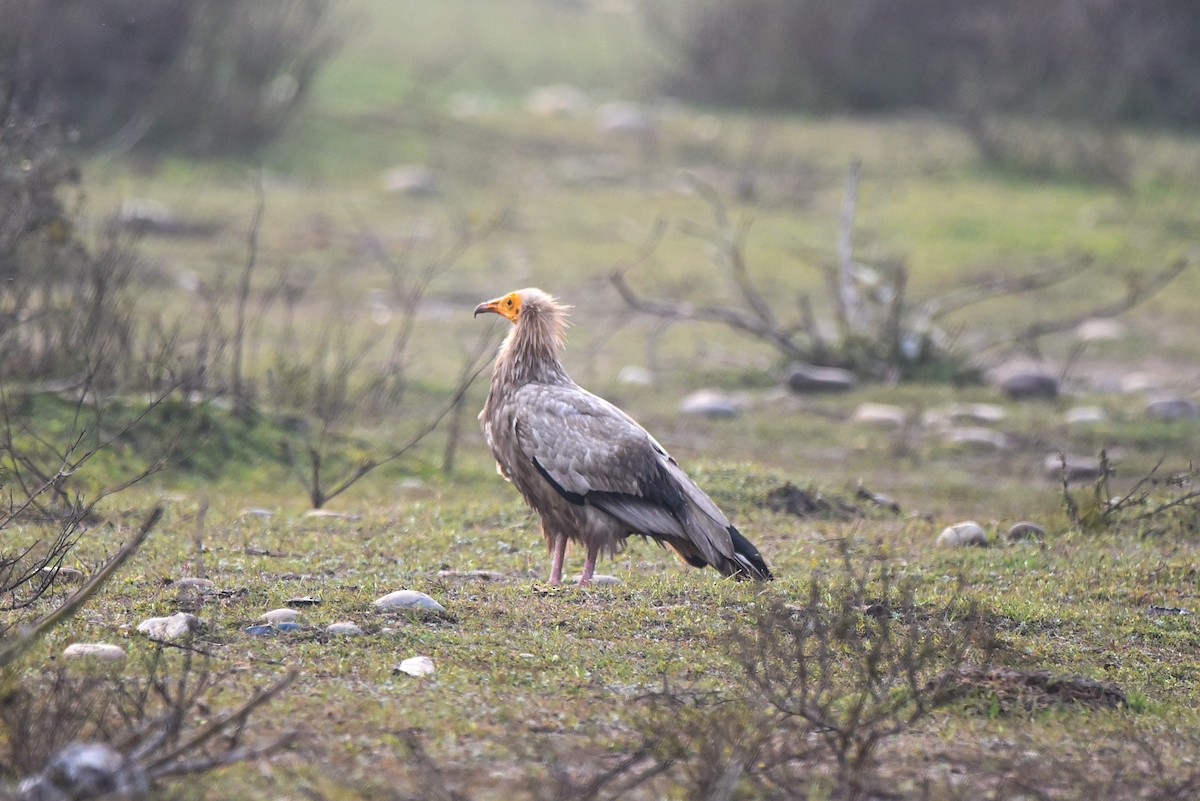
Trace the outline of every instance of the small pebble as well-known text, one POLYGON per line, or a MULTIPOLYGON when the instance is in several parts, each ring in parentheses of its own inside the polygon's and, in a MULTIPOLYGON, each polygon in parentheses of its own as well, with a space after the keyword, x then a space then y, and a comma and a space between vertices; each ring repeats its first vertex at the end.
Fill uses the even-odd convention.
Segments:
POLYGON ((361 627, 351 621, 340 621, 327 625, 326 632, 333 635, 354 636, 362 635, 365 633, 361 627))
POLYGON ((413 676, 419 676, 432 675, 435 671, 435 667, 431 658, 427 656, 417 656, 403 660, 395 670, 413 676))
POLYGON ((797 364, 792 366, 786 379, 787 386, 795 393, 836 392, 849 391, 857 385, 857 376, 852 372, 841 368, 821 367, 804 364, 797 364))
POLYGON ((70 659, 88 660, 105 663, 123 663, 127 657, 124 649, 116 645, 100 643, 75 643, 63 650, 62 657, 70 659))
POLYGON ((1067 423, 1072 425, 1093 424, 1106 423, 1109 419, 1108 413, 1103 408, 1095 406, 1078 406, 1068 410, 1065 417, 1067 423))
POLYGON ((54 581, 66 583, 79 583, 84 580, 85 574, 80 569, 69 567, 60 567, 56 569, 52 567, 43 567, 42 572, 46 574, 53 574, 54 581))
POLYGON ((861 424, 900 428, 904 427, 908 416, 906 411, 901 407, 889 404, 871 403, 862 403, 855 410, 852 416, 853 421, 861 424))
MULTIPOLYGON (((612 586, 622 583, 620 578, 611 575, 601 574, 593 574, 590 584, 596 586, 612 586)), ((579 581, 580 576, 578 575, 573 578, 575 582, 579 581)))
POLYGON ((181 590, 193 589, 203 593, 207 593, 215 591, 215 583, 208 579, 189 577, 173 580, 169 586, 170 589, 181 590))
POLYGON ((194 615, 184 612, 179 612, 167 617, 155 617, 144 620, 138 625, 137 630, 153 640, 161 642, 169 642, 185 638, 200 627, 201 621, 194 615))
POLYGON ((448 569, 438 571, 437 577, 445 579, 462 579, 484 581, 499 581, 504 578, 504 574, 498 571, 486 570, 480 569, 465 571, 461 571, 448 569))
POLYGON ((1065 454, 1065 468, 1063 461, 1064 457, 1057 453, 1046 455, 1043 465, 1044 471, 1048 478, 1055 479, 1062 479, 1064 469, 1067 483, 1094 481, 1102 476, 1102 465, 1098 457, 1065 454))
POLYGON ((1006 534, 1006 540, 1011 543, 1023 541, 1043 541, 1046 535, 1046 530, 1041 526, 1035 523, 1028 521, 1022 521, 1015 524, 1009 528, 1006 534))
POLYGON ((945 437, 946 441, 954 445, 965 447, 973 447, 1000 451, 1009 450, 1012 446, 1011 439, 1004 433, 981 427, 966 426, 953 428, 946 432, 945 437))
POLYGON ((279 608, 264 613, 260 618, 260 620, 270 624, 277 624, 287 622, 294 622, 300 614, 295 610, 287 608, 279 608))
POLYGON ((445 608, 431 597, 424 593, 411 590, 399 590, 383 596, 375 601, 375 605, 378 611, 399 610, 441 612, 445 612, 445 608))
POLYGON ((288 607, 301 606, 308 606, 319 605, 321 601, 320 597, 305 596, 300 597, 295 597, 287 599, 285 602, 288 607))
POLYGON ((731 418, 737 416, 739 412, 739 405, 727 394, 714 390, 701 389, 688 395, 680 402, 679 410, 681 414, 695 415, 713 418, 731 418))
POLYGON ((307 511, 304 515, 305 518, 333 519, 355 521, 361 519, 361 515, 357 514, 340 512, 324 509, 314 509, 307 511))
POLYGON ((976 521, 965 521, 945 528, 939 535, 936 543, 941 546, 956 547, 974 546, 986 547, 990 544, 985 530, 976 521))

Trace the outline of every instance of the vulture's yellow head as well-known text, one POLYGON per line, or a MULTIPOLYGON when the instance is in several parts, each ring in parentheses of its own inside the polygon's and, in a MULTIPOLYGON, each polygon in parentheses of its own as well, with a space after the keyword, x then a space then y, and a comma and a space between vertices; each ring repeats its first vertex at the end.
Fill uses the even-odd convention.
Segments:
POLYGON ((564 317, 570 308, 559 303, 555 298, 542 290, 534 288, 518 290, 480 304, 475 308, 474 315, 477 316, 482 313, 493 313, 501 315, 516 325, 523 315, 539 317, 549 316, 564 317))

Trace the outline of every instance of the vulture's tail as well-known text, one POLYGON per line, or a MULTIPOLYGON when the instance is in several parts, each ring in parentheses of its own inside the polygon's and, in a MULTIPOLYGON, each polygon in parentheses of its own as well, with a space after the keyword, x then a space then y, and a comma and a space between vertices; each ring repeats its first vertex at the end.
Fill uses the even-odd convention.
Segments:
POLYGON ((731 537, 734 549, 734 557, 723 565, 718 567, 723 574, 740 578, 747 578, 759 580, 773 580, 773 575, 765 561, 755 546, 734 527, 730 524, 728 531, 731 537))

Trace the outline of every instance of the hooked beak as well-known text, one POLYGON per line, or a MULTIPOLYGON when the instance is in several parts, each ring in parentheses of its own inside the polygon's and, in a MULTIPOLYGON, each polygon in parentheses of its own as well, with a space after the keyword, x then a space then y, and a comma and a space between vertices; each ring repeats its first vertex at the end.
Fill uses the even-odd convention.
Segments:
POLYGON ((480 304, 475 308, 473 317, 478 317, 479 314, 484 313, 499 313, 497 306, 499 300, 492 300, 480 304))

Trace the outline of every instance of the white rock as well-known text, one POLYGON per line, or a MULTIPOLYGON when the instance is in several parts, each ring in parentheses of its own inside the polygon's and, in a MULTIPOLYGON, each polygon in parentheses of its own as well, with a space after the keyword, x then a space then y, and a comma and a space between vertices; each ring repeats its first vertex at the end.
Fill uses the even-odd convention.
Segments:
POLYGON ((1124 335, 1125 327, 1121 322, 1110 318, 1094 318, 1082 322, 1077 328, 1075 334, 1077 339, 1083 342, 1108 341, 1120 339, 1124 335))
POLYGON ((998 450, 1009 450, 1012 446, 1010 438, 1006 434, 982 427, 955 427, 946 432, 945 437, 946 441, 956 446, 998 450))
POLYGON ((57 569, 52 567, 44 567, 41 572, 49 576, 53 576, 53 580, 57 582, 68 583, 79 583, 84 580, 85 574, 80 569, 69 567, 58 567, 57 569))
POLYGON ((796 363, 790 369, 785 382, 791 390, 800 394, 819 392, 843 392, 853 389, 857 384, 857 377, 853 372, 841 368, 825 367, 796 363))
POLYGON ((1119 381, 1119 388, 1122 393, 1133 394, 1158 390, 1162 384, 1161 380, 1153 374, 1145 372, 1134 372, 1122 376, 1119 381))
POLYGON ((75 643, 63 650, 62 657, 69 659, 87 660, 115 664, 124 662, 126 658, 126 653, 124 649, 116 645, 100 643, 75 643))
POLYGON ((618 377, 618 381, 623 384, 632 385, 651 386, 654 382, 653 373, 647 368, 635 365, 628 365, 620 370, 618 377))
POLYGON ((326 509, 313 509, 308 511, 304 515, 305 518, 327 519, 333 519, 355 521, 361 519, 361 515, 350 513, 338 512, 326 509))
POLYGON ((653 131, 655 124, 653 117, 641 107, 627 102, 614 101, 602 105, 598 110, 598 126, 601 132, 608 134, 643 134, 653 131))
POLYGON ((71 799, 112 798, 130 799, 146 797, 149 792, 149 779, 135 760, 128 760, 107 744, 92 742, 73 742, 65 747, 52 758, 41 773, 23 780, 19 785, 17 797, 23 801, 67 801, 71 799))
POLYGON ((411 676, 419 676, 432 675, 435 671, 435 667, 431 658, 427 656, 417 656, 403 660, 396 669, 411 676))
POLYGON ((333 635, 354 636, 363 635, 365 632, 355 623, 351 621, 339 621, 329 624, 326 628, 326 632, 333 635))
POLYGON ((153 640, 164 642, 169 642, 184 638, 199 628, 201 622, 196 616, 182 611, 167 617, 157 617, 146 619, 138 625, 137 630, 153 640))
POLYGON ((298 611, 288 608, 278 608, 264 613, 259 619, 271 624, 275 624, 289 622, 295 622, 300 615, 298 611))
MULTIPOLYGON (((592 586, 609 586, 621 584, 621 579, 611 575, 601 574, 593 574, 591 581, 592 586)), ((575 582, 579 581, 580 576, 577 575, 572 578, 575 582)))
POLYGON ((1073 425, 1097 424, 1109 421, 1109 415, 1103 408, 1095 406, 1078 406, 1068 410, 1065 417, 1067 423, 1073 425))
POLYGON ((855 410, 852 416, 853 421, 861 424, 900 428, 904 426, 908 417, 907 412, 901 407, 889 404, 871 403, 862 403, 855 410))
POLYGON ((422 592, 410 590, 398 590, 381 597, 374 602, 378 611, 401 610, 444 612, 445 608, 433 598, 422 592))
POLYGON ((938 536, 937 541, 938 546, 957 547, 974 546, 987 547, 989 543, 986 532, 976 521, 965 521, 945 528, 938 536))
POLYGON ((437 172, 427 166, 419 165, 404 165, 387 170, 383 175, 384 190, 390 193, 407 195, 413 197, 430 197, 439 195, 442 189, 441 180, 437 172))
POLYGON ((714 390, 701 389, 688 395, 680 403, 679 410, 681 414, 696 415, 714 418, 728 418, 735 417, 739 412, 739 404, 727 394, 714 390))
POLYGON ((565 116, 579 116, 590 106, 588 96, 581 90, 568 84, 557 84, 533 89, 526 100, 526 109, 535 115, 544 117, 565 116))
POLYGON ((923 415, 922 420, 925 425, 933 427, 943 427, 952 425, 959 422, 966 422, 986 425, 996 423, 1005 419, 1007 414, 1004 408, 996 404, 976 403, 956 403, 928 410, 923 415))

